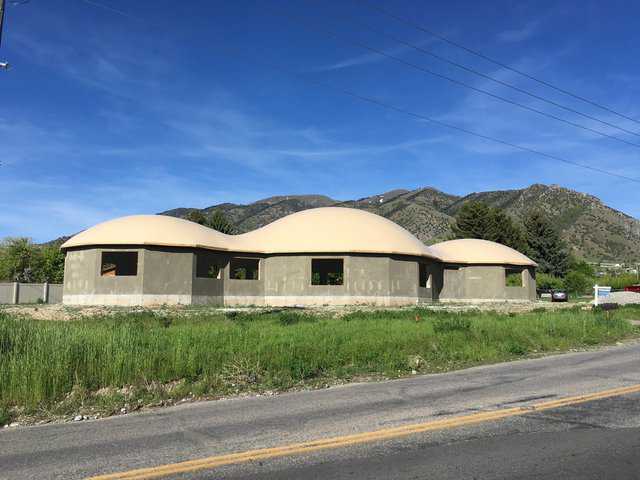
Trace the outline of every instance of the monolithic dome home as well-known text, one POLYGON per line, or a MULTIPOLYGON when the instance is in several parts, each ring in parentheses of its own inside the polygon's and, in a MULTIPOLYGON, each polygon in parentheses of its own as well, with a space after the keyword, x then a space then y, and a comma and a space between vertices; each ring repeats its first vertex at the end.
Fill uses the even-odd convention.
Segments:
POLYGON ((535 268, 537 264, 521 253, 504 245, 484 240, 474 239, 458 239, 432 245, 431 250, 442 262, 442 288, 437 295, 440 301, 509 301, 536 300, 535 268))
POLYGON ((452 248, 449 241, 429 248, 406 230, 385 218, 361 210, 331 207, 307 210, 290 215, 254 231, 239 235, 227 235, 189 221, 161 215, 150 215, 123 217, 97 225, 69 239, 61 248, 66 251, 63 302, 67 304, 104 305, 204 304, 228 305, 270 305, 275 306, 367 304, 388 306, 437 301, 443 294, 445 299, 477 299, 524 300, 535 298, 535 263, 517 252, 490 242, 468 243, 466 248, 452 248), (484 286, 476 288, 475 277, 484 275, 488 279, 484 286))

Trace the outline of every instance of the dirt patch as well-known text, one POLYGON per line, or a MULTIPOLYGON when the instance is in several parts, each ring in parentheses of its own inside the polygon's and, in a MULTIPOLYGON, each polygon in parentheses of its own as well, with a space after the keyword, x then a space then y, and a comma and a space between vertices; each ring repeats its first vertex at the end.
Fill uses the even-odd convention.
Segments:
MULTIPOLYGON (((0 305, 0 312, 15 316, 27 317, 38 320, 67 321, 71 320, 96 318, 100 317, 139 312, 152 312, 161 316, 169 316, 188 317, 206 314, 227 314, 231 312, 246 313, 265 312, 274 312, 286 310, 293 310, 313 314, 329 314, 335 317, 340 317, 354 312, 408 310, 416 306, 396 307, 384 307, 369 305, 325 306, 302 308, 242 307, 230 308, 191 306, 125 307, 101 306, 70 306, 59 304, 43 305, 0 305)), ((432 311, 457 312, 474 311, 506 313, 523 313, 538 309, 551 310, 556 310, 580 306, 586 306, 590 304, 540 302, 522 303, 498 302, 487 302, 478 304, 460 303, 445 303, 421 305, 420 307, 432 311)))

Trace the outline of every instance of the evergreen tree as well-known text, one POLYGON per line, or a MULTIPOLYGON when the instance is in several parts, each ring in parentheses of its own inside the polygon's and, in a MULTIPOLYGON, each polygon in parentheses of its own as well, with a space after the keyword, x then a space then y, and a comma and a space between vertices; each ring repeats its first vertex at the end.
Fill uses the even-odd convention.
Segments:
POLYGON ((185 219, 192 222, 197 223, 201 225, 205 225, 207 221, 207 219, 203 213, 199 210, 192 210, 186 215, 185 219))
POLYGON ((528 251, 528 255, 538 264, 538 271, 542 273, 547 273, 559 277, 564 277, 568 270, 569 266, 569 256, 563 241, 561 239, 559 234, 553 227, 550 221, 539 211, 534 211, 529 213, 525 219, 524 225, 528 251))
POLYGON ((456 215, 456 222, 453 228, 455 238, 475 238, 487 240, 503 244, 522 252, 526 247, 526 241, 521 228, 501 209, 497 208, 493 208, 482 202, 475 201, 471 201, 464 204, 460 209, 456 215))
POLYGON ((493 215, 490 207, 483 202, 473 201, 469 201, 462 205, 455 217, 455 223, 453 227, 455 238, 470 238, 487 239, 488 232, 491 228, 492 219, 493 215))
POLYGON ((526 251, 526 242, 524 233, 519 225, 518 225, 502 210, 494 207, 491 211, 491 216, 486 239, 505 245, 522 252, 526 251))
POLYGON ((233 224, 225 215, 222 210, 216 209, 209 217, 207 220, 206 225, 211 228, 223 233, 228 234, 235 234, 236 230, 233 224))

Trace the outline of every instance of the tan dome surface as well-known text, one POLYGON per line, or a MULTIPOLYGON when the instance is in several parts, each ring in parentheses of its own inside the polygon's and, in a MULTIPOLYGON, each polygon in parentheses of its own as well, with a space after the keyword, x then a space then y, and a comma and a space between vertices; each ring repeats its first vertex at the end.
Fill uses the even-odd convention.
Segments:
POLYGON ((148 245, 205 248, 215 250, 263 253, 375 253, 408 255, 438 258, 429 248, 404 228, 378 215, 352 208, 328 207, 301 211, 287 216, 256 230, 240 235, 227 235, 186 220, 162 215, 141 215, 124 217, 101 223, 74 236, 62 245, 62 249, 94 245, 148 245))
POLYGON ((326 207, 301 211, 284 217, 256 230, 237 236, 238 246, 246 250, 254 249, 267 253, 301 253, 305 252, 348 253, 373 253, 396 254, 435 257, 429 248, 408 231, 386 218, 364 211, 350 208, 332 207, 326 207))
POLYGON ((161 215, 136 215, 118 218, 98 224, 72 237, 60 247, 64 249, 81 246, 98 245, 148 245, 205 248, 221 250, 228 250, 230 236, 187 220, 161 215))
POLYGON ((477 264, 499 264, 529 266, 538 266, 535 262, 523 254, 514 249, 504 245, 486 240, 476 239, 458 239, 435 244, 430 247, 433 253, 446 263, 477 264))

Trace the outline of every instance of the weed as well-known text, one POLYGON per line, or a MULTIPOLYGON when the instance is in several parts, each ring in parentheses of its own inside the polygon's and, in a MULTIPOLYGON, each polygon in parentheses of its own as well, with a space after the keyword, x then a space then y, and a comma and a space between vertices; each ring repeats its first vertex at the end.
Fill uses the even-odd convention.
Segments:
POLYGON ((128 402, 162 402, 194 395, 220 396, 231 392, 287 389, 298 385, 349 379, 355 376, 402 376, 413 371, 438 372, 477 364, 506 360, 532 352, 559 351, 590 344, 610 343, 640 333, 626 320, 640 317, 640 307, 624 307, 613 311, 592 313, 578 309, 527 313, 512 316, 490 312, 447 313, 418 309, 355 311, 341 317, 287 310, 262 313, 217 312, 204 309, 195 316, 177 320, 143 311, 61 322, 32 320, 0 312, 0 420, 8 418, 9 406, 24 412, 51 411, 66 412, 97 406, 109 412, 128 402))

